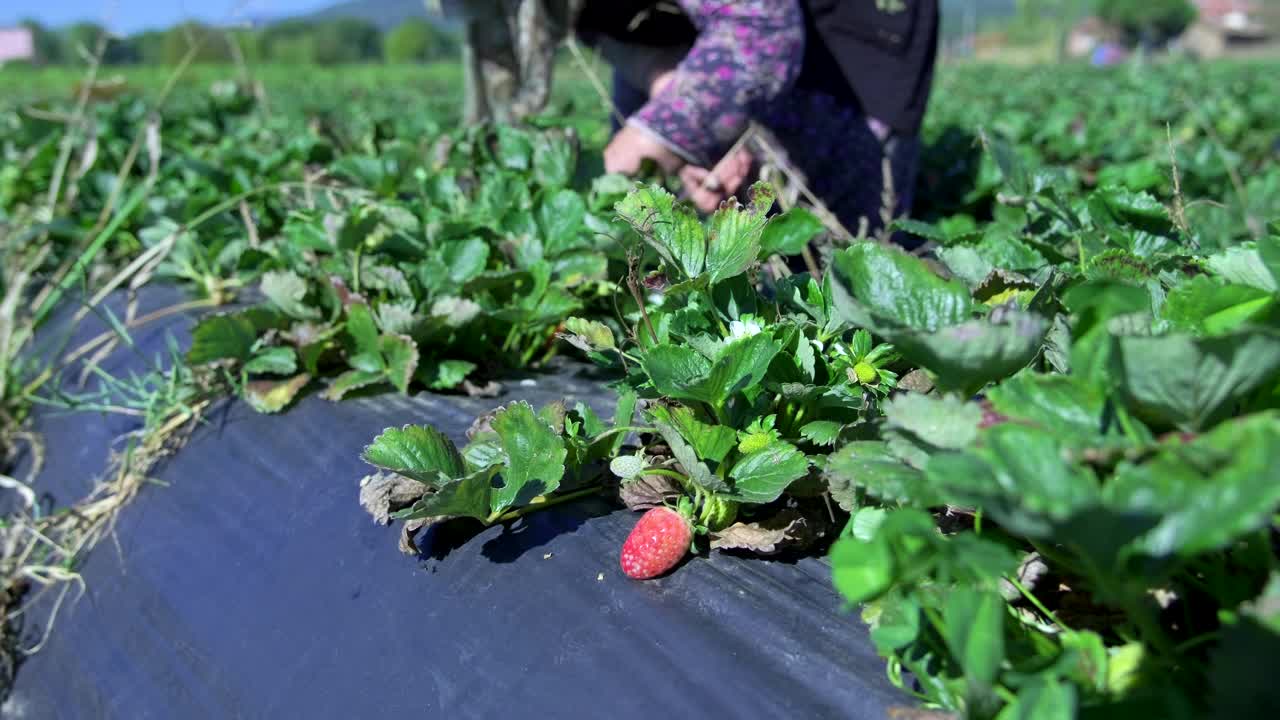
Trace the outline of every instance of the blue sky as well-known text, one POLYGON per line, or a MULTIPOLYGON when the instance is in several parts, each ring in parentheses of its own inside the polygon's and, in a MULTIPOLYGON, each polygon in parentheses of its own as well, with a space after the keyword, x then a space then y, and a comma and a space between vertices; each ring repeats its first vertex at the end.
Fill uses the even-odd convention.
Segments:
POLYGON ((285 16, 334 4, 337 0, 0 0, 0 26, 11 25, 24 18, 33 18, 47 25, 60 26, 81 20, 89 20, 103 24, 117 33, 128 34, 145 29, 170 26, 181 20, 193 18, 211 22, 230 22, 248 17, 285 16))

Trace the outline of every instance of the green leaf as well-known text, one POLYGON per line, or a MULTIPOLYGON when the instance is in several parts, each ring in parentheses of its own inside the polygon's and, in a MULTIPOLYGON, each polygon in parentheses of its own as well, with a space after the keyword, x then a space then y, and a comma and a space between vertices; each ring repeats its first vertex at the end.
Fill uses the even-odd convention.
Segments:
POLYGON ((973 249, 994 268, 1017 271, 1032 271, 1040 268, 1048 263, 1041 254, 1007 230, 996 226, 987 231, 982 240, 973 249))
POLYGON ((496 139, 495 158, 502 167, 510 170, 523 171, 530 169, 533 150, 532 135, 528 132, 508 125, 501 125, 496 128, 496 139))
POLYGON ((982 256, 972 247, 965 245, 939 248, 937 252, 939 258, 953 274, 966 282, 970 287, 975 288, 982 284, 990 275, 995 268, 993 264, 982 256))
POLYGON ((986 687, 992 684, 998 675, 1004 656, 1004 631, 1005 603, 997 593, 963 588, 954 588, 949 591, 943 613, 946 642, 970 681, 980 687, 986 687))
POLYGON ((700 460, 695 450, 684 439, 678 430, 672 426, 659 421, 653 424, 670 449, 673 456, 683 469, 692 482, 707 490, 718 493, 728 492, 730 488, 727 483, 711 473, 706 464, 700 460))
POLYGON ((939 388, 974 393, 988 383, 1012 375, 1032 361, 1040 350, 1050 324, 1042 316, 1019 311, 1008 312, 1001 321, 975 320, 929 332, 894 330, 884 333, 904 358, 934 374, 939 388))
POLYGON ((873 540, 878 530, 885 520, 887 512, 885 509, 877 507, 865 507, 859 509, 850 520, 850 533, 856 538, 865 542, 869 542, 873 540))
POLYGON ((448 480, 461 477, 467 472, 462 458, 453 442, 436 428, 430 426, 406 425, 401 428, 387 428, 362 452, 362 459, 368 464, 418 481, 432 487, 438 487, 448 480))
POLYGON ((1246 616, 1223 629, 1221 639, 1206 662, 1211 690, 1211 717, 1223 719, 1248 718, 1272 718, 1280 715, 1280 689, 1277 685, 1273 668, 1265 658, 1275 658, 1280 651, 1280 633, 1253 617, 1246 616))
POLYGON ((1071 436, 1094 441, 1103 432, 1103 414, 1106 403, 1106 395, 1102 388, 1077 377, 1056 374, 1048 375, 1027 371, 1018 374, 991 389, 988 395, 994 410, 1012 419, 1036 425, 1045 430, 1051 430, 1062 436, 1071 436))
POLYGON ((890 426, 908 431, 935 447, 949 449, 961 449, 971 446, 977 438, 979 425, 983 417, 983 411, 975 404, 966 402, 954 395, 934 396, 909 393, 896 396, 882 407, 890 426))
POLYGON ((204 318, 197 324, 192 333, 192 344, 186 355, 187 362, 194 367, 220 360, 228 359, 243 362, 249 360, 252 356, 253 347, 258 338, 258 329, 252 319, 243 313, 212 315, 204 318))
POLYGON ((560 255, 552 261, 554 276, 567 287, 575 287, 584 283, 605 281, 608 277, 608 257, 594 250, 577 250, 560 255))
POLYGON ((581 436, 589 439, 593 439, 610 429, 591 407, 578 400, 574 405, 570 419, 579 425, 581 436))
POLYGON ((1051 535, 1055 527, 1080 511, 1099 504, 1099 482, 1090 470, 1067 462, 1060 438, 1052 431, 1007 423, 987 429, 983 434, 984 448, 963 453, 949 452, 931 456, 925 470, 930 487, 949 503, 979 507, 1008 530, 1032 537, 1045 537, 1051 535))
POLYGON ((572 190, 562 189, 552 194, 539 205, 537 212, 538 223, 543 235, 544 243, 548 257, 555 257, 577 246, 585 215, 587 210, 585 201, 580 194, 572 190))
POLYGON ((410 337, 403 335, 385 335, 380 338, 380 351, 386 363, 385 372, 391 383, 402 393, 407 394, 409 390, 409 386, 415 374, 419 360, 419 352, 416 344, 410 337))
POLYGON ((439 486, 436 492, 425 497, 417 503, 407 512, 397 513, 391 517, 404 520, 429 517, 471 517, 486 521, 490 518, 491 495, 496 492, 491 487, 493 473, 491 469, 483 469, 459 479, 450 481, 439 486))
POLYGON ((1017 196, 1028 197, 1033 193, 1032 177, 1022 159, 1018 156, 1014 145, 1003 138, 992 136, 984 131, 980 133, 984 147, 995 161, 1006 184, 1017 196))
POLYGON ((1073 685, 1051 677, 1037 676, 1021 688, 1014 702, 1008 703, 996 717, 996 720, 1074 720, 1077 716, 1077 691, 1073 685))
POLYGON ((714 213, 708 222, 707 239, 706 271, 713 285, 741 274, 757 261, 760 253, 761 234, 766 224, 766 216, 769 206, 761 207, 760 202, 755 202, 747 209, 739 208, 736 201, 731 200, 714 213))
POLYGON ((506 460, 505 454, 496 435, 490 432, 484 434, 484 439, 475 438, 464 447, 462 454, 468 468, 473 471, 491 468, 505 464, 506 460))
POLYGON ((459 386, 476 367, 474 363, 462 360, 443 360, 420 363, 414 377, 430 390, 448 390, 459 386))
POLYGON ((506 239, 508 253, 517 267, 528 268, 547 259, 546 245, 543 240, 543 236, 532 213, 525 210, 516 210, 506 214, 498 228, 499 233, 506 239))
POLYGON ((685 346, 659 345, 642 356, 641 363, 655 388, 665 395, 677 399, 703 401, 719 409, 729 397, 749 387, 759 384, 768 370, 769 364, 780 349, 779 344, 766 334, 762 333, 725 344, 714 365, 702 354, 685 346))
POLYGON ((905 217, 901 217, 891 221, 890 230, 902 231, 922 239, 935 242, 941 245, 946 245, 950 239, 949 235, 941 228, 933 224, 905 217))
POLYGON ((1107 506, 1120 513, 1150 516, 1158 520, 1140 539, 1135 547, 1149 557, 1188 556, 1225 547, 1246 534, 1268 525, 1280 501, 1280 483, 1274 482, 1274 469, 1280 466, 1280 415, 1268 413, 1224 424, 1188 444, 1168 447, 1150 461, 1139 465, 1123 465, 1105 488, 1103 497, 1107 506))
POLYGON ((267 380, 251 381, 245 384, 243 396, 247 403, 256 411, 262 413, 275 413, 281 411, 291 403, 300 391, 310 382, 311 378, 309 374, 303 373, 290 378, 279 380, 267 380))
POLYGON ((480 275, 484 271, 488 261, 490 249, 488 243, 481 238, 472 237, 464 240, 455 240, 442 243, 441 252, 442 268, 453 285, 461 285, 480 275))
POLYGON ((542 186, 548 188, 557 188, 567 186, 573 178, 577 159, 573 145, 563 138, 544 133, 540 133, 533 138, 533 151, 532 166, 534 179, 542 186))
POLYGON ((495 514, 514 505, 527 503, 535 497, 553 492, 558 487, 565 472, 564 460, 567 454, 563 439, 525 402, 517 402, 496 413, 492 422, 493 429, 498 435, 507 457, 507 466, 502 470, 503 486, 493 491, 491 509, 495 514))
POLYGON ((1135 254, 1123 248, 1110 248, 1089 257, 1083 274, 1089 281, 1115 281, 1141 284, 1151 277, 1152 272, 1148 264, 1135 254))
POLYGON ((1159 425, 1195 429, 1207 427, 1231 412, 1233 405, 1257 390, 1274 382, 1280 367, 1280 333, 1270 330, 1256 330, 1204 338, 1180 334, 1157 337, 1129 337, 1113 338, 1111 370, 1127 403, 1141 417, 1159 425))
MULTIPOLYGON (((637 396, 633 389, 626 388, 619 391, 615 407, 612 427, 617 428, 629 427, 633 419, 637 402, 637 396)), ((625 441, 626 434, 620 432, 612 434, 607 441, 609 446, 608 453, 603 453, 605 457, 616 455, 625 441)))
POLYGON ((742 501, 761 504, 771 502, 781 495, 791 483, 807 475, 809 463, 804 454, 787 442, 776 441, 768 446, 745 455, 735 463, 729 475, 734 480, 733 495, 742 501))
POLYGON ((443 319, 445 326, 452 328, 461 328, 477 317, 483 310, 480 305, 469 299, 450 296, 437 298, 432 304, 429 313, 432 318, 443 319))
POLYGON ((333 401, 340 401, 350 392, 388 380, 385 374, 382 370, 373 371, 363 370, 351 370, 343 373, 334 379, 323 394, 326 399, 333 401))
POLYGON ((850 603, 859 603, 873 599, 890 588, 893 578, 893 562, 889 544, 878 536, 868 543, 846 535, 834 544, 830 557, 834 584, 850 603))
POLYGON ((870 634, 873 642, 880 653, 886 655, 913 642, 919 636, 921 607, 912 596, 897 596, 892 593, 875 601, 881 608, 870 634))
POLYGON ((729 452, 737 443, 737 433, 732 427, 704 423, 697 419, 691 409, 683 406, 673 406, 653 405, 647 412, 653 420, 673 427, 690 445, 699 458, 706 461, 718 463, 723 461, 729 452))
POLYGON ((711 362, 699 353, 689 347, 665 344, 654 347, 641 357, 641 364, 646 374, 656 390, 665 395, 679 399, 702 399, 687 390, 705 379, 711 369, 711 362))
POLYGON ((386 176, 386 171, 380 159, 366 155, 346 155, 333 163, 333 169, 334 173, 356 183, 361 187, 376 188, 381 186, 386 176))
POLYGON ((412 302, 413 290, 403 272, 397 268, 390 265, 378 264, 376 259, 367 256, 362 263, 363 292, 370 294, 374 291, 383 290, 393 296, 412 302))
MULTIPOLYGON (((964 284, 939 278, 922 261, 899 250, 887 248, 875 243, 866 242, 857 244, 834 255, 836 284, 844 288, 852 299, 875 315, 916 330, 933 331, 963 322, 970 317, 974 304, 964 284)), ((858 323, 857 318, 848 318, 852 322, 858 323)))
POLYGON ((769 219, 761 235, 761 257, 773 254, 792 255, 800 254, 816 236, 826 228, 813 212, 801 207, 796 207, 769 219))
POLYGON ((1270 226, 1270 234, 1266 237, 1258 240, 1256 245, 1261 259, 1272 279, 1273 288, 1280 288, 1280 221, 1273 221, 1270 226))
POLYGON ((1221 334, 1239 329, 1242 325, 1260 318, 1275 307, 1275 296, 1268 292, 1245 285, 1223 285, 1206 276, 1201 275, 1179 285, 1169 292, 1162 310, 1163 316, 1177 329, 1196 334, 1221 334))
POLYGON ((907 502, 923 506, 937 504, 922 472, 904 463, 890 451, 888 444, 882 441, 856 441, 847 444, 829 456, 826 469, 832 496, 843 508, 851 512, 857 509, 856 488, 862 488, 872 497, 885 502, 907 502))
POLYGON ((413 331, 419 320, 415 312, 415 303, 411 300, 406 299, 397 301, 387 301, 380 304, 375 313, 376 323, 381 332, 395 334, 407 334, 413 331))
POLYGON ((306 305, 307 285, 302 278, 292 271, 271 271, 263 275, 260 284, 261 293, 274 305, 287 315, 300 320, 318 319, 320 315, 319 309, 306 305))
POLYGON ((1136 687, 1141 680, 1142 668, 1146 659, 1146 648, 1141 642, 1133 641, 1110 649, 1107 664, 1106 687, 1111 693, 1119 695, 1127 692, 1136 687))
POLYGON ((1090 218, 1094 224, 1106 228, 1134 228, 1158 235, 1167 235, 1173 232, 1173 226, 1166 209, 1156 198, 1145 192, 1134 192, 1122 187, 1114 186, 1099 189, 1090 196, 1088 203, 1090 218))
POLYGON ((601 322, 577 317, 568 317, 564 323, 565 329, 573 335, 561 335, 569 342, 585 352, 613 350, 617 347, 612 330, 601 322))
POLYGON ((244 370, 250 374, 292 375, 297 370, 297 355, 292 347, 271 347, 258 351, 245 365, 244 370))
POLYGON ((616 204, 615 209, 619 216, 633 227, 659 254, 671 267, 680 270, 686 279, 695 278, 702 273, 707 253, 706 234, 696 215, 687 207, 677 204, 671 194, 659 187, 651 186, 636 189, 616 204))
POLYGON ((724 347, 720 356, 708 374, 705 381, 696 388, 697 398, 705 400, 719 407, 732 395, 759 384, 763 380, 774 357, 781 349, 779 344, 766 334, 761 333, 728 343, 724 347))
POLYGON ((1145 288, 1110 282, 1088 282, 1071 288, 1062 295, 1062 302, 1073 315, 1071 330, 1072 344, 1069 363, 1073 373, 1095 382, 1106 381, 1113 341, 1107 329, 1109 322, 1119 317, 1149 314, 1151 310, 1151 296, 1145 288))
POLYGON ((819 420, 807 423, 799 429, 800 436, 817 446, 834 446, 839 438, 843 426, 840 422, 825 420, 819 420))
POLYGON ((379 353, 380 347, 378 329, 372 313, 368 305, 361 303, 354 303, 347 308, 346 331, 354 342, 356 350, 362 354, 375 355, 379 353))

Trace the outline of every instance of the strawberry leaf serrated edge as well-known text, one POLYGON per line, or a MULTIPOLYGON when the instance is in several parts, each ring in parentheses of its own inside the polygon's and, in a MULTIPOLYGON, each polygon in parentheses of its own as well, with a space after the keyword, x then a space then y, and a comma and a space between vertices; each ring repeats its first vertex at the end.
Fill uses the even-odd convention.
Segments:
POLYGON ((361 457, 367 464, 416 480, 434 488, 441 488, 452 480, 466 475, 466 465, 452 440, 432 426, 406 424, 400 428, 386 428, 363 450, 361 457))

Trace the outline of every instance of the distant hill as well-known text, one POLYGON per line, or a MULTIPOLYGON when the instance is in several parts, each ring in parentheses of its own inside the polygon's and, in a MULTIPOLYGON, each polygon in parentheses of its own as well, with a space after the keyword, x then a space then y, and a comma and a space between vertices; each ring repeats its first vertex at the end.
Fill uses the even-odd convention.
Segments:
MULTIPOLYGON (((446 27, 451 26, 444 18, 428 13, 423 0, 347 0, 311 13, 287 18, 291 20, 328 20, 338 18, 355 18, 369 21, 385 31, 404 21, 413 18, 426 18, 438 25, 446 27)), ((986 26, 992 21, 998 21, 1012 17, 1016 11, 1016 0, 941 0, 941 13, 943 17, 943 30, 946 35, 956 34, 962 31, 966 12, 972 4, 974 18, 978 27, 986 26)), ((271 21, 278 21, 286 18, 273 17, 271 21)))
POLYGON ((384 31, 391 29, 409 19, 426 19, 441 27, 448 27, 449 23, 441 16, 428 13, 423 0, 348 0, 310 13, 287 18, 291 20, 322 21, 343 18, 353 18, 369 21, 384 31))

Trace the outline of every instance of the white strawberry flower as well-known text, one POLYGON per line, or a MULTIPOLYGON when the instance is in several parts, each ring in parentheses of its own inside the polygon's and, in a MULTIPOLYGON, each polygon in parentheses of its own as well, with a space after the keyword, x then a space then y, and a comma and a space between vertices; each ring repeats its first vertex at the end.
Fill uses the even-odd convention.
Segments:
POLYGON ((752 319, 745 316, 743 320, 735 320, 730 322, 730 340, 736 340, 757 335, 762 331, 763 327, 752 319))

